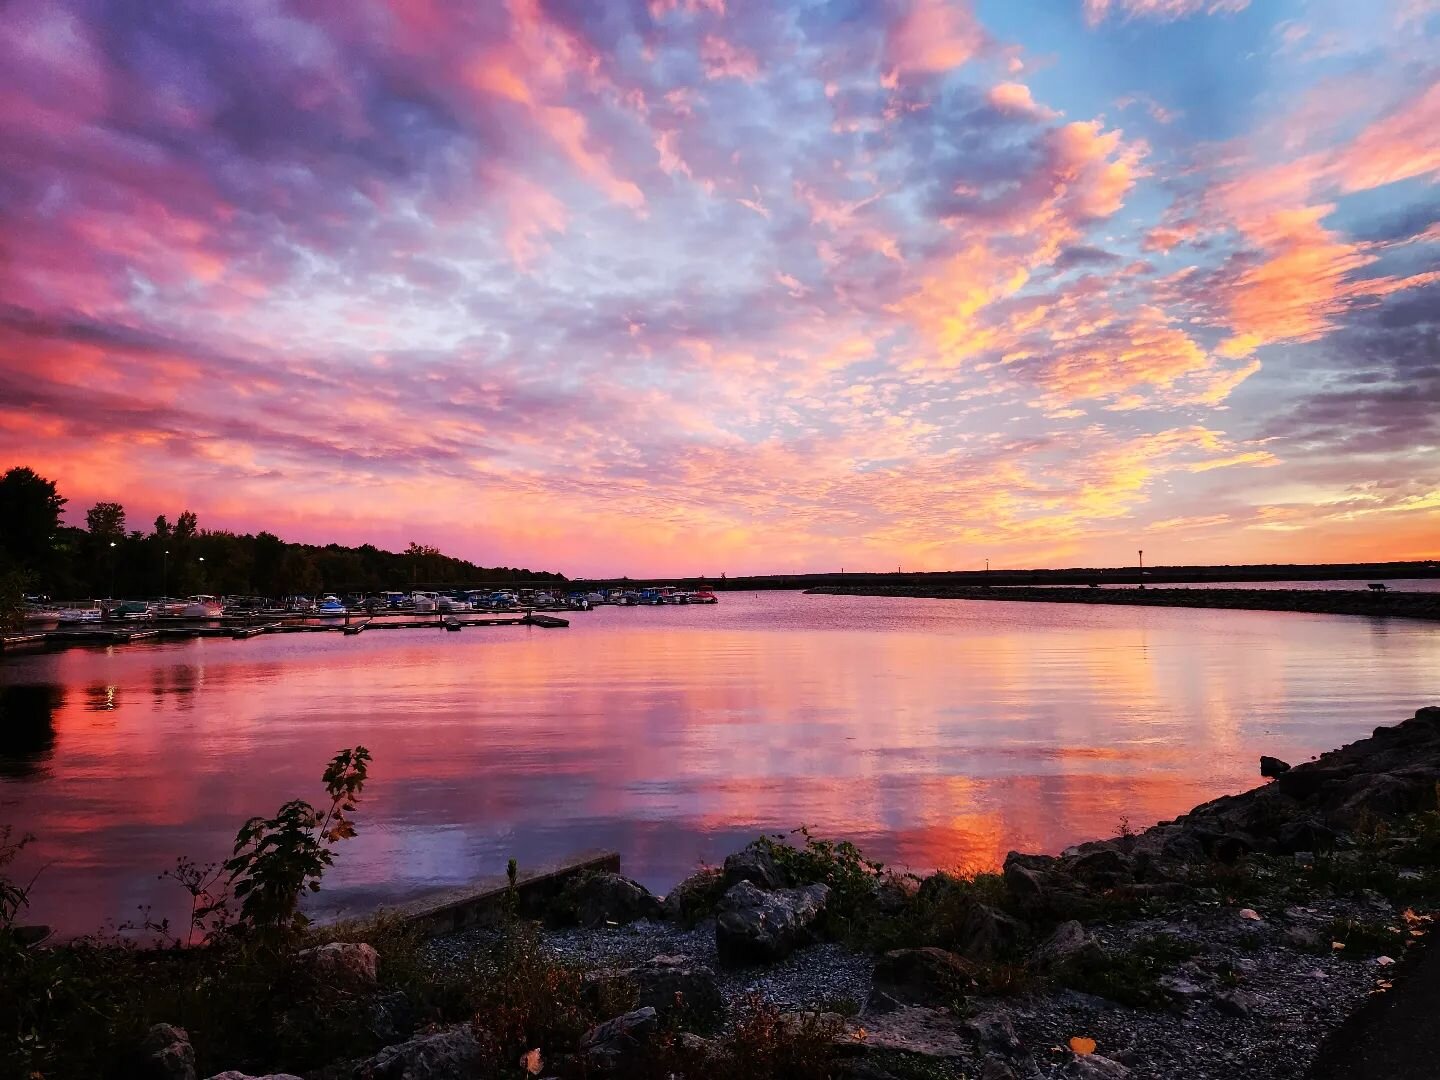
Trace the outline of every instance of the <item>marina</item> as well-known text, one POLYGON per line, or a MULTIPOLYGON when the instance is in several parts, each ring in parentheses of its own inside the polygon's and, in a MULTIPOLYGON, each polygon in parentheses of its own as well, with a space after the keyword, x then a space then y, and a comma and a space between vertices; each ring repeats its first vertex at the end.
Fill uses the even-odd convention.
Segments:
POLYGON ((490 593, 471 590, 386 592, 371 595, 296 597, 280 603, 249 598, 192 597, 187 600, 125 601, 86 601, 58 608, 35 601, 26 607, 24 632, 0 635, 0 652, 78 646, 114 646, 146 641, 214 637, 246 640, 268 634, 340 632, 351 638, 366 630, 433 629, 457 632, 467 628, 528 626, 551 629, 567 628, 569 620, 554 613, 586 612, 604 606, 633 608, 714 605, 719 600, 710 589, 681 590, 672 586, 634 590, 612 590, 558 594, 527 590, 490 593))

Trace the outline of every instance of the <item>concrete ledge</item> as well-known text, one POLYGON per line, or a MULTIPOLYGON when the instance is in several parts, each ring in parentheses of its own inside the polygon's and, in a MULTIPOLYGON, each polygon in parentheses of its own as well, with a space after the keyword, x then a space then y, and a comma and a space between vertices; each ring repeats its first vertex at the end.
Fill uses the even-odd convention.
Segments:
MULTIPOLYGON (((368 912, 348 912, 334 919, 320 921, 331 925, 368 920, 384 916, 397 917, 432 936, 496 922, 504 913, 509 887, 507 876, 501 874, 482 877, 467 885, 424 894, 402 902, 379 906, 368 912)), ((598 850, 579 853, 553 863, 519 869, 515 889, 516 901, 520 915, 538 915, 573 880, 587 872, 620 872, 620 855, 615 851, 598 850)))

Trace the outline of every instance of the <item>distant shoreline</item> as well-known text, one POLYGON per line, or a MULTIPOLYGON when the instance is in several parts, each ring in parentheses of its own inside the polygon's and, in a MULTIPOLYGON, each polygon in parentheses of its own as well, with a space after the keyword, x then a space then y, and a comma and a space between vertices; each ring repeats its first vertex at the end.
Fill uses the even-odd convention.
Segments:
POLYGON ((1126 588, 942 586, 938 587, 884 585, 830 585, 806 590, 810 594, 877 596, 1044 603, 1091 604, 1280 611, 1325 614, 1396 617, 1440 621, 1440 593, 1356 590, 1307 590, 1200 588, 1126 588))
POLYGON ((1318 564, 1156 565, 1112 567, 1022 568, 928 571, 840 572, 806 572, 718 576, 620 577, 575 577, 567 580, 570 587, 637 587, 669 584, 683 587, 703 584, 720 591, 814 590, 824 586, 937 588, 967 586, 1107 585, 1236 584, 1250 582, 1286 582, 1342 580, 1369 581, 1440 578, 1440 560, 1413 560, 1385 562, 1318 564))

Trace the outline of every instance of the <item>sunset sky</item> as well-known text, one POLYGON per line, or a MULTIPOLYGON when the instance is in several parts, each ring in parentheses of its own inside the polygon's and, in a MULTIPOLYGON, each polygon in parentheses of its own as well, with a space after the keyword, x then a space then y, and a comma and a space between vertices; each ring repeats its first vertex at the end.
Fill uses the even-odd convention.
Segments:
POLYGON ((479 562, 602 574, 918 569, 1130 563, 1300 561, 1440 557, 1440 4, 1432 0, 845 0, 783 4, 744 0, 345 0, 135 3, 9 0, 0 51, 0 469, 23 463, 58 481, 74 523, 99 498, 124 501, 134 526, 190 507, 209 528, 269 529, 291 540, 431 544, 479 562))

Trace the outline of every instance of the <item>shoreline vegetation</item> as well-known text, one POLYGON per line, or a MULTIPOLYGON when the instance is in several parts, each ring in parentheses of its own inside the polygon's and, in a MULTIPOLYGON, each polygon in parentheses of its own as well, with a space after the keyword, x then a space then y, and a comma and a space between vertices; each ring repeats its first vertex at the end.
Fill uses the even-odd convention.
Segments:
POLYGON ((133 528, 121 503, 98 502, 85 512, 85 528, 62 524, 66 501, 53 482, 22 466, 0 474, 0 626, 21 607, 25 594, 42 594, 54 600, 204 594, 283 596, 341 590, 373 591, 403 585, 422 589, 464 583, 564 583, 564 575, 525 568, 485 567, 443 553, 436 547, 412 542, 404 552, 392 552, 367 544, 356 545, 291 543, 263 530, 253 534, 201 528, 196 514, 184 509, 174 521, 159 515, 148 532, 133 528))
POLYGON ((1440 592, 1408 592, 1371 589, 1362 584, 1353 589, 1320 590, 1156 587, 1147 583, 1144 587, 1108 588, 1050 586, 1030 587, 867 585, 831 585, 807 589, 808 594, 903 597, 984 601, 1260 610, 1370 616, 1390 616, 1440 621, 1440 592))
POLYGON ((904 874, 868 860, 853 846, 807 833, 763 837, 658 897, 611 869, 580 874, 535 902, 512 860, 507 897, 489 923, 430 938, 396 915, 326 928, 308 925, 296 901, 319 883, 343 842, 364 826, 360 795, 371 763, 363 747, 340 752, 326 770, 320 810, 299 799, 244 824, 229 863, 205 868, 183 859, 166 875, 192 895, 192 926, 176 930, 143 918, 139 928, 171 936, 172 946, 144 949, 113 935, 54 945, 25 924, 25 891, 4 875, 19 845, 0 836, 0 1018, 0 1074, 36 1077, 226 1077, 297 1075, 313 1080, 583 1077, 910 1080, 945 1078, 1301 1078, 1342 1044, 1345 1018, 1404 978, 1428 937, 1440 891, 1440 706, 1298 766, 1263 757, 1264 786, 1215 800, 1137 833, 1122 819, 1114 835, 1048 855, 1009 853, 1000 872, 904 874))

